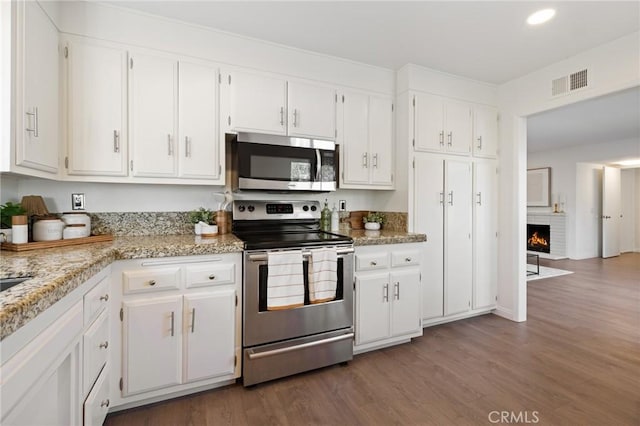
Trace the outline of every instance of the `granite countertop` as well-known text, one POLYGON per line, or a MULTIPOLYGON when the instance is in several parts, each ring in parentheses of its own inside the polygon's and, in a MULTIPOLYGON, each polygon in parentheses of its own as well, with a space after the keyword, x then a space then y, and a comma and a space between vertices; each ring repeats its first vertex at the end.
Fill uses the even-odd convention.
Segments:
MULTIPOLYGON (((96 243, 51 249, 22 252, 1 251, 0 260, 0 278, 7 278, 31 276, 32 278, 0 293, 0 340, 5 338, 116 260, 215 254, 243 251, 243 242, 231 234, 226 234, 211 238, 202 238, 190 235, 126 236, 115 237, 113 242, 96 243)), ((356 246, 404 243, 426 241, 426 235, 387 230, 375 231, 354 230, 348 231, 341 230, 340 233, 351 236, 356 246)))
POLYGON ((51 249, 16 252, 2 251, 0 258, 0 278, 32 276, 34 277, 0 293, 0 341, 12 333, 116 260, 193 255, 201 255, 238 252, 243 251, 243 243, 231 233, 211 238, 203 238, 187 235, 116 237, 113 242, 95 243, 51 249))

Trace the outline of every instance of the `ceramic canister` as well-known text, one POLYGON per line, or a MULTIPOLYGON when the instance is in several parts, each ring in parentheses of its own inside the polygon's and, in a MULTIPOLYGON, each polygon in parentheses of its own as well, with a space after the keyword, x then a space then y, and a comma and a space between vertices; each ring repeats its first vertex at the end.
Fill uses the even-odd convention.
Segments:
MULTIPOLYGON (((89 237, 91 234, 91 220, 88 214, 82 213, 65 213, 61 216, 61 220, 68 226, 79 225, 83 225, 82 227, 83 233, 80 237, 89 237)), ((77 235, 76 232, 80 232, 74 230, 74 235, 77 235)))
POLYGON ((46 241, 61 240, 63 236, 63 230, 65 225, 63 221, 59 219, 45 219, 36 221, 33 225, 33 241, 46 241))

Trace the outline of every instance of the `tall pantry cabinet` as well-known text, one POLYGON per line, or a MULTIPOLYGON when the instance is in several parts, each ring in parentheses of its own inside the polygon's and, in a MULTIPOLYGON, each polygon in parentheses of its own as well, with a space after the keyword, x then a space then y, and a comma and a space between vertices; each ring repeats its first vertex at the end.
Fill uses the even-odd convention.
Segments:
POLYGON ((407 135, 410 143, 410 221, 413 231, 426 234, 423 275, 423 326, 488 311, 496 307, 497 250, 497 111, 491 107, 419 92, 409 92, 407 99, 409 106, 407 135))

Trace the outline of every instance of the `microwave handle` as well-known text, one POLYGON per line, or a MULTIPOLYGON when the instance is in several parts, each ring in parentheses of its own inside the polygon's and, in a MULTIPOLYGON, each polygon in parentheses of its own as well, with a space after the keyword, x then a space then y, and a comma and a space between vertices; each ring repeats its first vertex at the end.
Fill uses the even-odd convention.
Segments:
POLYGON ((316 161, 317 159, 316 166, 316 174, 315 181, 320 183, 321 179, 321 171, 322 165, 321 154, 319 149, 316 149, 316 161))

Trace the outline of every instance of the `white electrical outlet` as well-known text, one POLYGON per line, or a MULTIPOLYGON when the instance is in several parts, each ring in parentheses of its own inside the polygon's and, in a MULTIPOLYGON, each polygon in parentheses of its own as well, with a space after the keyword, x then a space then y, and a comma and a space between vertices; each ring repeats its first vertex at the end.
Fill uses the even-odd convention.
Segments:
POLYGON ((339 211, 346 211, 346 200, 339 200, 339 211))
POLYGON ((73 193, 71 199, 72 197, 72 210, 84 210, 85 208, 85 197, 83 193, 73 193))

